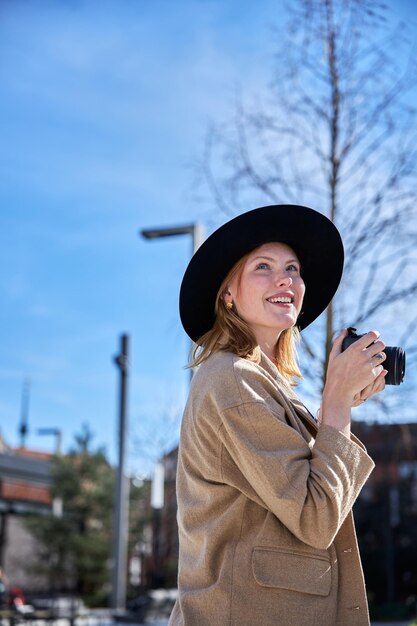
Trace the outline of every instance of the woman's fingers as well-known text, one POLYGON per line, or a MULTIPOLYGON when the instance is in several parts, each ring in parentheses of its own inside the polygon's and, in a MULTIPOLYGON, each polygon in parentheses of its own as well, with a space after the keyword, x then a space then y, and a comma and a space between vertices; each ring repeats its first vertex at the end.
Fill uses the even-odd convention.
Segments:
POLYGON ((384 368, 382 364, 386 358, 386 355, 384 351, 385 345, 382 341, 376 340, 365 348, 364 345, 368 344, 369 340, 378 335, 377 331, 371 331, 348 348, 355 356, 355 360, 357 360, 357 368, 361 365, 363 366, 365 372, 367 371, 374 377, 368 385, 372 385, 376 379, 380 376, 384 368))
POLYGON ((375 330, 371 330, 358 339, 355 343, 352 344, 352 348, 354 345, 358 351, 364 350, 369 348, 373 349, 374 346, 379 346, 377 351, 383 350, 385 346, 382 341, 379 340, 380 333, 375 330))
POLYGON ((375 382, 384 370, 382 363, 386 360, 386 354, 381 351, 369 357, 369 359, 371 366, 373 375, 375 376, 375 382))
POLYGON ((384 351, 385 345, 379 338, 379 333, 375 331, 370 331, 358 339, 342 352, 342 343, 348 333, 346 328, 335 340, 330 354, 325 388, 326 396, 331 402, 350 407, 358 405, 383 389, 385 376, 383 364, 386 358, 384 351))
POLYGON ((348 333, 347 329, 343 329, 343 330, 336 338, 333 343, 331 351, 329 356, 331 360, 331 358, 341 353, 343 340, 344 340, 348 333))
POLYGON ((378 352, 378 353, 372 356, 371 356, 370 360, 372 364, 376 366, 377 365, 382 364, 382 363, 386 358, 386 354, 383 352, 378 352))
POLYGON ((372 383, 366 386, 360 393, 355 395, 353 406, 358 406, 370 398, 374 395, 382 391, 385 387, 385 378, 388 372, 387 370, 383 369, 382 370, 372 383))

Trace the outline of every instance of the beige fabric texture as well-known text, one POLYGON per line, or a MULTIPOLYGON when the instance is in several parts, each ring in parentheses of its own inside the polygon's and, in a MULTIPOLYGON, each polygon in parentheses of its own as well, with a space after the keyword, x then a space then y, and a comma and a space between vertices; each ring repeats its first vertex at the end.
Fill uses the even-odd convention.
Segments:
POLYGON ((177 477, 178 515, 180 544, 179 565, 179 596, 170 618, 170 626, 368 626, 369 618, 363 575, 351 511, 352 506, 374 465, 361 443, 353 437, 349 439, 331 426, 319 426, 294 393, 289 391, 272 362, 264 354, 259 365, 230 353, 224 352, 213 355, 198 368, 193 380, 182 424, 177 477))

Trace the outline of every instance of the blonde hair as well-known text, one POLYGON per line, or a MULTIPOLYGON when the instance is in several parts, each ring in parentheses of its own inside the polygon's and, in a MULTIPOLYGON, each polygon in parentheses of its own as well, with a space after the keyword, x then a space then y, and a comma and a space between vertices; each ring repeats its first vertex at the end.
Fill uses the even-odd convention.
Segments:
MULTIPOLYGON (((212 328, 199 338, 192 354, 192 358, 189 367, 195 367, 201 364, 212 354, 222 351, 228 351, 259 364, 261 357, 261 351, 254 335, 248 324, 241 318, 235 308, 228 309, 223 298, 230 282, 235 278, 240 283, 243 267, 249 254, 247 254, 236 263, 223 281, 217 293, 215 304, 215 320, 212 328)), ((298 328, 294 326, 282 331, 277 342, 275 356, 275 363, 279 371, 289 385, 294 386, 298 384, 302 376, 298 366, 296 348, 301 338, 298 328)))

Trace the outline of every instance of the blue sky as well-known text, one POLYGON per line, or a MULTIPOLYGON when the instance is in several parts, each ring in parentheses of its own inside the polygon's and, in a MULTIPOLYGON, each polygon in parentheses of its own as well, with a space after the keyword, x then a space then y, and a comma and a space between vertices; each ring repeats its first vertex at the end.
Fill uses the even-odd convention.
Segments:
MULTIPOLYGON (((203 136, 209 122, 221 121, 231 113, 235 87, 243 85, 249 92, 262 88, 268 78, 274 48, 270 25, 282 22, 282 5, 279 1, 165 0, 44 1, 2 0, 0 7, 0 256, 0 311, 1 333, 0 366, 0 429, 8 444, 17 446, 22 382, 27 375, 31 380, 28 447, 53 450, 53 439, 37 435, 37 428, 54 427, 62 429, 64 449, 71 445, 83 422, 89 422, 96 445, 103 444, 114 461, 116 448, 117 372, 111 358, 118 352, 121 332, 131 335, 132 360, 129 393, 129 467, 134 471, 149 468, 149 459, 174 438, 190 375, 182 369, 187 359, 188 341, 180 326, 177 310, 178 287, 190 253, 191 241, 186 237, 147 242, 138 237, 139 228, 203 221, 210 231, 222 218, 209 213, 210 204, 197 202, 193 187, 193 162, 201 156, 203 136)), ((394 3, 394 15, 416 18, 411 1, 394 3)))

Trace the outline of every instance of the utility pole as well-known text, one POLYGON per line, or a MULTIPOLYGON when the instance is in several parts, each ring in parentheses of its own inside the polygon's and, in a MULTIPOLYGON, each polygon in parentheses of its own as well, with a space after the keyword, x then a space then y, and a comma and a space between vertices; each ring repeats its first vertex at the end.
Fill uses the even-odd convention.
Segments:
POLYGON ((28 434, 28 424, 29 406, 30 384, 30 379, 26 378, 23 383, 22 391, 21 404, 21 417, 19 430, 20 436, 20 447, 23 448, 25 447, 27 432, 28 434))
POLYGON ((119 453, 116 484, 115 489, 115 509, 113 543, 112 601, 112 608, 116 610, 124 610, 126 603, 127 554, 129 483, 124 474, 126 427, 126 408, 128 368, 129 336, 124 334, 121 338, 121 352, 114 360, 120 372, 119 411, 119 453))

